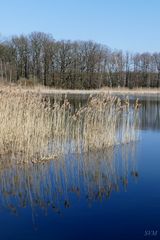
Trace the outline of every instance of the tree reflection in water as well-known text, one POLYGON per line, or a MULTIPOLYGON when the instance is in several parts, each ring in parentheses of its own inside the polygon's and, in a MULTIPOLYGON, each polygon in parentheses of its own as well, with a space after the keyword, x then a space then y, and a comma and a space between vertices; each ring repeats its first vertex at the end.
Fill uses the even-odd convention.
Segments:
POLYGON ((151 98, 147 97, 146 99, 142 99, 141 102, 142 108, 141 106, 140 112, 141 124, 140 128, 144 130, 147 129, 153 130, 155 131, 160 130, 160 99, 159 97, 151 98))

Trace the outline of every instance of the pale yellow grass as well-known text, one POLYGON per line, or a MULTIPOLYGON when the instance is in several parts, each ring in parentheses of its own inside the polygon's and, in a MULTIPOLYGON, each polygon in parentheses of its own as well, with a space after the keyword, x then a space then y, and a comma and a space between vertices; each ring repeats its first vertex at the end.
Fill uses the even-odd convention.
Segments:
MULTIPOLYGON (((118 94, 125 95, 143 95, 160 95, 160 88, 134 88, 132 89, 120 87, 121 88, 113 88, 105 87, 98 89, 92 89, 88 90, 82 89, 56 89, 39 85, 40 86, 36 86, 30 90, 33 92, 40 92, 45 95, 55 95, 59 94, 74 95, 88 95, 107 94, 114 94, 114 95, 118 94)), ((24 92, 26 88, 24 88, 24 92)))
POLYGON ((20 157, 21 161, 26 162, 28 161, 28 159, 34 156, 38 157, 42 156, 46 154, 44 146, 48 143, 48 139, 51 138, 51 130, 52 126, 51 117, 51 112, 49 107, 49 103, 46 108, 46 103, 42 100, 41 96, 34 94, 21 92, 21 90, 14 89, 10 90, 6 88, 6 89, 1 90, 0 97, 0 142, 1 156, 8 154, 9 158, 12 154, 12 159, 17 159, 20 157))
POLYGON ((56 101, 51 105, 50 100, 44 100, 42 93, 27 91, 21 88, 3 87, 0 92, 0 149, 1 159, 6 156, 13 161, 26 163, 31 161, 34 163, 52 159, 68 152, 85 152, 95 150, 104 149, 111 146, 136 140, 137 136, 136 132, 138 121, 138 103, 130 108, 128 99, 127 98, 123 104, 119 98, 101 94, 95 97, 90 97, 85 107, 81 107, 77 111, 73 113, 71 106, 68 100, 66 98, 63 103, 56 101))

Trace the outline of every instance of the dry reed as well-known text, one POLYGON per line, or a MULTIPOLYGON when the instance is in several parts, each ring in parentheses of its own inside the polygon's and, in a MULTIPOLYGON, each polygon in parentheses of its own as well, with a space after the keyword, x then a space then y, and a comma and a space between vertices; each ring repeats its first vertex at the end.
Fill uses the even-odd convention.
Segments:
POLYGON ((96 97, 90 97, 86 106, 79 108, 74 114, 68 99, 64 100, 62 105, 60 101, 56 101, 52 105, 49 99, 43 99, 42 95, 33 93, 29 91, 22 91, 21 89, 3 88, 0 93, 0 142, 1 156, 7 156, 7 158, 20 162, 27 162, 31 161, 35 163, 41 161, 52 159, 62 154, 70 152, 85 152, 93 150, 103 149, 117 144, 129 142, 137 138, 137 127, 138 101, 134 106, 130 107, 128 98, 123 103, 119 98, 103 95, 99 95, 96 97))
POLYGON ((45 150, 45 144, 48 145, 48 140, 51 136, 51 129, 52 125, 51 118, 51 113, 49 105, 46 108, 46 105, 39 95, 37 95, 30 93, 23 93, 19 90, 5 90, 6 91, 1 91, 0 98, 0 142, 1 156, 5 154, 5 155, 12 156, 12 161, 15 157, 17 160, 19 155, 23 162, 27 161, 34 156, 40 156, 46 154, 45 150))

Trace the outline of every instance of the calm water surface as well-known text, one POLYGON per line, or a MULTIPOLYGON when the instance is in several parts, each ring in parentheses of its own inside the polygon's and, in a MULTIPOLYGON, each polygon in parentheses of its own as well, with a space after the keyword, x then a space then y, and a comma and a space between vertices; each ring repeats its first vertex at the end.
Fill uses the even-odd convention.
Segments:
POLYGON ((44 165, 35 165, 22 167, 4 168, 0 169, 0 239, 14 239, 18 240, 25 239, 53 239, 58 240, 63 239, 67 240, 78 239, 160 239, 160 98, 156 97, 144 97, 139 99, 142 105, 140 112, 140 139, 138 142, 112 148, 102 152, 92 152, 81 155, 77 155, 71 154, 60 160, 55 160, 44 165))

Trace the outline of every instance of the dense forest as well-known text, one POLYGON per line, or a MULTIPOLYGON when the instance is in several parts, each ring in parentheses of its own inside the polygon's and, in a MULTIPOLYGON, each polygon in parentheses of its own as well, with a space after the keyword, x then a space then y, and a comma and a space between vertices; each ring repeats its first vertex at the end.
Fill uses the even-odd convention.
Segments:
POLYGON ((9 39, 4 41, 0 40, 0 78, 2 82, 15 83, 19 83, 23 82, 33 84, 42 84, 46 86, 75 89, 75 88, 82 89, 98 88, 106 86, 113 87, 127 87, 131 88, 138 87, 160 87, 160 53, 138 53, 134 54, 127 52, 123 52, 120 50, 113 50, 103 45, 90 41, 56 41, 52 36, 52 35, 41 32, 34 32, 29 35, 14 36, 9 39))

